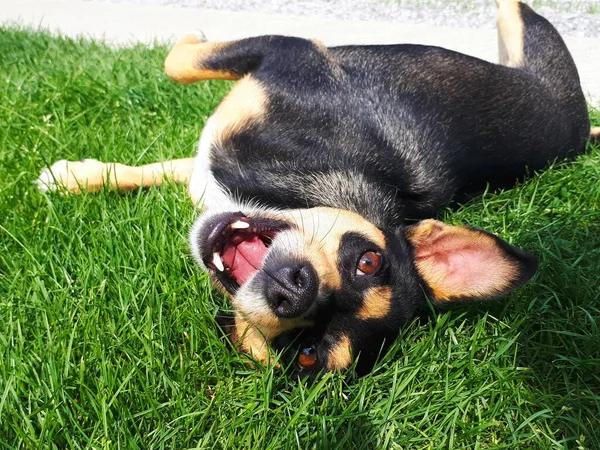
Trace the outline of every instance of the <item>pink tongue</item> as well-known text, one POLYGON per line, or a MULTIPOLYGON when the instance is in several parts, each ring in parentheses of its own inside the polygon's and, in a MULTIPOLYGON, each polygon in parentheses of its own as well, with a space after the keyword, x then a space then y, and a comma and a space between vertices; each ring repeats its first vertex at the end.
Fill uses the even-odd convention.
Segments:
POLYGON ((261 268, 267 252, 265 245, 257 235, 251 238, 243 241, 236 245, 227 245, 221 257, 225 265, 231 269, 231 274, 240 285, 244 284, 257 270, 261 268))

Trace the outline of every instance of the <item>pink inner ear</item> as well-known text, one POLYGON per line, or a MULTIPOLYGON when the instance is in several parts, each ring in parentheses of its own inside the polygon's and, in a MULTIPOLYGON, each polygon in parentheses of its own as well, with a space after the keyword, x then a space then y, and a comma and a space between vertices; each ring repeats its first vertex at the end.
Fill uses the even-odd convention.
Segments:
POLYGON ((447 300, 451 298, 466 297, 481 297, 492 296, 500 292, 507 287, 514 275, 514 269, 504 257, 502 251, 490 237, 472 230, 456 227, 449 227, 430 240, 425 240, 416 250, 417 265, 423 277, 429 284, 438 300, 447 300))

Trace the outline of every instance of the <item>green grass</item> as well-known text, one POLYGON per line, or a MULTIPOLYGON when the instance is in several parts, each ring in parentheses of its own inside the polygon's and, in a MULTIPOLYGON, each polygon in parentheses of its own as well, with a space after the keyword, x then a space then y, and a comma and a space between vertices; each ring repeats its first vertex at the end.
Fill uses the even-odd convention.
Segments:
POLYGON ((184 87, 171 82, 161 73, 165 47, 113 50, 102 44, 56 38, 44 34, 4 28, 0 38, 0 448, 221 448, 225 449, 338 448, 382 449, 495 448, 527 449, 600 448, 600 149, 595 148, 572 164, 556 167, 507 192, 486 196, 445 217, 447 221, 482 227, 540 255, 540 272, 527 286, 503 301, 440 312, 429 322, 410 326, 371 375, 358 380, 349 374, 328 374, 315 381, 297 382, 268 367, 249 368, 247 357, 232 352, 219 340, 213 316, 225 300, 211 291, 205 276, 195 267, 187 249, 186 236, 195 214, 184 188, 173 185, 121 195, 105 192, 96 195, 66 196, 42 194, 31 184, 41 169, 57 159, 92 157, 134 164, 190 155, 205 119, 231 85, 213 82, 184 87))

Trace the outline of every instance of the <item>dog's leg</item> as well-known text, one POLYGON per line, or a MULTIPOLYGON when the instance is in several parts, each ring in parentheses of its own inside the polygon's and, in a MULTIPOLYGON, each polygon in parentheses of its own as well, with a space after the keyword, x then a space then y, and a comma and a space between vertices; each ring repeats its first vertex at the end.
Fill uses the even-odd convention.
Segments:
POLYGON ((202 80, 213 79, 234 80, 240 77, 234 72, 217 64, 211 63, 211 56, 217 54, 225 47, 225 43, 213 42, 206 42, 206 38, 202 32, 199 31, 181 36, 168 55, 165 61, 165 71, 170 78, 181 83, 187 84, 202 80))
POLYGON ((43 170, 35 182, 41 190, 61 190, 74 193, 79 193, 85 190, 92 192, 97 192, 105 186, 120 191, 132 190, 141 187, 159 186, 166 179, 183 184, 188 185, 194 165, 195 158, 186 158, 154 163, 141 166, 129 166, 118 163, 105 163, 92 159, 87 159, 80 161, 73 161, 61 160, 56 162, 50 167, 43 170))
POLYGON ((327 49, 322 43, 295 37, 277 36, 262 36, 227 42, 207 42, 204 36, 201 32, 186 34, 178 40, 168 55, 165 61, 165 73, 175 81, 187 84, 202 80, 214 79, 227 80, 238 80, 266 65, 290 74, 295 74, 299 67, 309 65, 313 67, 327 67, 319 63, 327 60, 327 49))
POLYGON ((576 66, 564 42, 554 27, 544 18, 535 13, 530 7, 517 0, 494 0, 498 6, 497 24, 498 28, 500 64, 520 70, 536 81, 540 88, 539 94, 550 100, 549 106, 556 108, 556 113, 564 116, 565 132, 581 139, 577 148, 585 148, 585 141, 589 136, 589 118, 585 100, 580 85, 580 81, 576 66))
POLYGON ((499 58, 501 64, 507 66, 521 69, 533 76, 545 87, 550 89, 556 96, 570 96, 574 92, 580 92, 580 81, 575 64, 564 42, 554 27, 544 18, 535 13, 530 7, 517 0, 494 0, 498 6, 497 22, 498 30, 499 58))
POLYGON ((497 19, 499 64, 511 67, 520 67, 523 62, 523 53, 524 25, 521 17, 520 4, 519 0, 495 0, 498 7, 497 19))

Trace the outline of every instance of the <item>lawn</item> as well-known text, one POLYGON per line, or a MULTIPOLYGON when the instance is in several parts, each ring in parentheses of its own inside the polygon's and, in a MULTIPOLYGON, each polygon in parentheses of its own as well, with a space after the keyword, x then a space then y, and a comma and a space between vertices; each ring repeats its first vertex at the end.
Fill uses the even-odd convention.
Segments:
POLYGON ((0 30, 0 448, 167 448, 279 449, 344 448, 376 449, 499 448, 526 449, 567 448, 600 449, 600 148, 593 148, 574 163, 557 165, 509 191, 485 195, 445 217, 448 222, 482 227, 540 256, 540 272, 523 289, 501 301, 436 312, 430 321, 409 326, 371 375, 358 379, 350 374, 330 373, 311 381, 297 381, 270 367, 249 368, 247 357, 231 352, 219 338, 213 316, 227 302, 210 288, 206 277, 194 265, 185 240, 195 213, 183 187, 172 185, 121 195, 109 192, 71 196, 40 193, 32 183, 41 169, 57 159, 91 157, 134 164, 191 155, 203 123, 231 85, 220 81, 184 86, 173 83, 161 72, 166 46, 138 47, 116 50, 99 43, 58 38, 12 28, 0 30))

